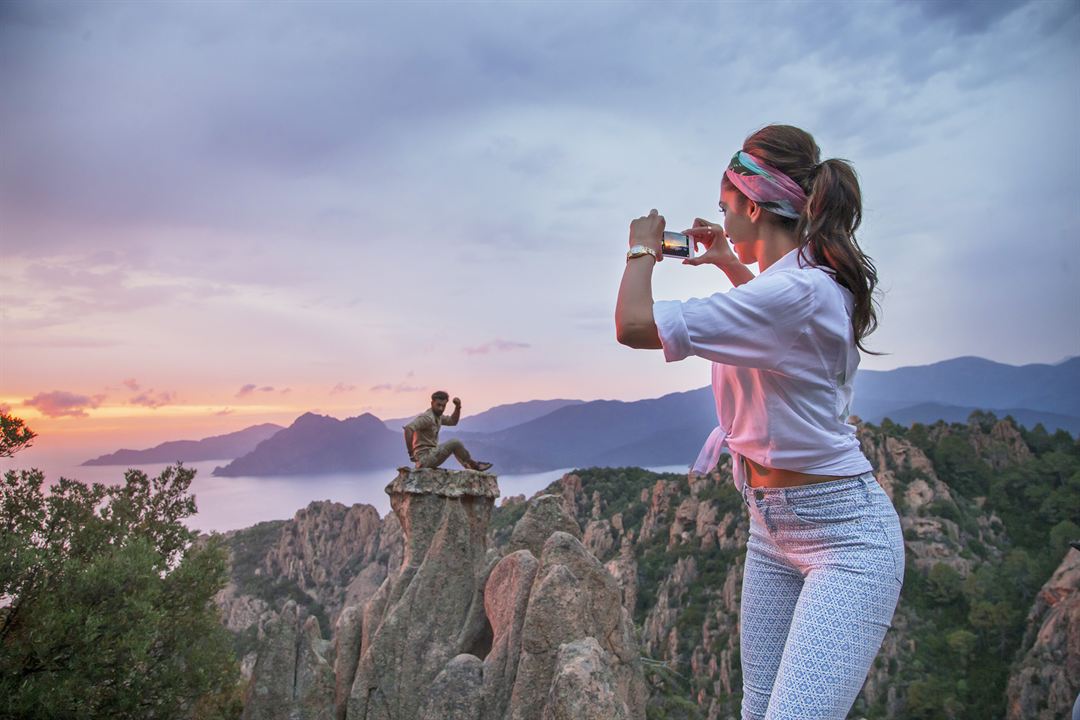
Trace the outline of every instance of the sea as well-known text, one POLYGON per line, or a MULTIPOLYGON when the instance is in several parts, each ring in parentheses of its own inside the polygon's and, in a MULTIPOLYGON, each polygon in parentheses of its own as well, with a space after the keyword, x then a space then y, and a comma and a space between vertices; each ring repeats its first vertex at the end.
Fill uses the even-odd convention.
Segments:
MULTIPOLYGON (((188 492, 195 496, 197 513, 183 520, 187 528, 207 533, 246 528, 263 521, 292 519, 298 511, 314 501, 325 500, 349 505, 363 503, 373 506, 382 518, 390 512, 389 498, 384 489, 397 475, 397 468, 367 471, 316 475, 278 476, 217 477, 211 474, 214 468, 227 464, 228 459, 184 463, 185 467, 197 470, 188 492)), ((45 472, 45 485, 49 487, 62 477, 92 484, 122 485, 126 466, 85 466, 39 460, 32 463, 20 463, 17 455, 0 463, 0 470, 37 468, 45 472)), ((523 494, 527 499, 574 468, 565 468, 538 473, 497 475, 501 499, 523 494)), ((168 463, 134 465, 150 477, 158 476, 168 463)), ((646 468, 658 472, 686 473, 685 465, 646 468)))

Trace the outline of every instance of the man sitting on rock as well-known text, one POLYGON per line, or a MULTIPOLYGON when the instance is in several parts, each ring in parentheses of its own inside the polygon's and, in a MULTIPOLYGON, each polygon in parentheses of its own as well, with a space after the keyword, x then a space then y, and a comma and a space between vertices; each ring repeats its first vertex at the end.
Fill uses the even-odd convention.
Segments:
POLYGON ((452 453, 463 467, 470 470, 485 471, 491 467, 492 463, 474 461, 460 440, 452 439, 442 444, 438 444, 438 434, 442 425, 455 426, 460 418, 461 402, 459 398, 453 398, 455 409, 451 417, 446 417, 444 413, 449 397, 448 393, 440 390, 431 395, 431 408, 415 418, 403 428, 405 442, 410 460, 414 462, 416 468, 438 468, 452 453))

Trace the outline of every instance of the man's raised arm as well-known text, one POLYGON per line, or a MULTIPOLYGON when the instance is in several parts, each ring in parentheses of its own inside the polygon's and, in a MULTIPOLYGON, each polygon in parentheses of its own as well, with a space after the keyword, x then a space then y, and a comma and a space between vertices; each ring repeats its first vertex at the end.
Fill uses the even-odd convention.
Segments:
POLYGON ((461 402, 459 398, 455 397, 452 401, 455 406, 453 414, 447 419, 444 415, 442 419, 442 425, 449 426, 457 425, 460 418, 461 408, 461 402))

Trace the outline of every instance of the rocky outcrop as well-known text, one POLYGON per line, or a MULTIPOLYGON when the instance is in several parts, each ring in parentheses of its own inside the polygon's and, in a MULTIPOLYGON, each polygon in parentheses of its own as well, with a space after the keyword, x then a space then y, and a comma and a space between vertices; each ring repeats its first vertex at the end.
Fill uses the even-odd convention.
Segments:
POLYGON ((1031 458, 1032 454, 1015 423, 1006 419, 998 420, 990 413, 973 413, 969 421, 969 439, 977 454, 995 470, 1026 461, 1031 458))
POLYGON ((359 653, 348 699, 337 715, 344 720, 444 720, 569 720, 581 717, 644 719, 647 695, 634 628, 616 581, 582 543, 580 527, 566 509, 569 497, 550 495, 534 498, 513 532, 510 553, 503 557, 486 545, 488 521, 498 490, 494 477, 478 473, 404 469, 387 489, 406 540, 402 566, 391 573, 361 611, 348 607, 339 619, 336 664, 338 697, 357 643, 344 637, 360 628, 359 653))
POLYGON ((1068 717, 1080 690, 1080 550, 1073 549, 1068 551, 1063 561, 1051 577, 1042 587, 1027 617, 1025 638, 1022 643, 1017 666, 1010 678, 1007 691, 1007 720, 1054 720, 1068 717))
POLYGON ((875 468, 875 477, 897 507, 906 541, 909 565, 926 574, 937 563, 948 565, 965 578, 983 560, 972 556, 966 549, 975 540, 995 559, 1000 559, 999 547, 1002 543, 1004 525, 996 514, 983 512, 975 503, 961 509, 961 501, 938 476, 930 460, 923 451, 909 442, 861 424, 858 433, 862 449, 875 468), (963 528, 958 521, 964 513, 974 517, 973 523, 963 528))
POLYGON ((548 494, 539 496, 530 501, 524 516, 516 524, 512 533, 508 551, 512 552, 522 549, 528 549, 535 557, 539 557, 550 534, 556 530, 569 533, 580 539, 582 535, 581 528, 572 514, 565 509, 568 503, 570 507, 574 507, 573 499, 567 500, 566 496, 548 494))
POLYGON ((332 668, 331 643, 322 639, 318 621, 313 616, 306 616, 294 601, 288 601, 279 616, 268 623, 265 642, 260 650, 244 700, 243 720, 334 720, 334 673, 332 668))
POLYGON ((488 551, 486 537, 491 512, 499 490, 494 476, 473 472, 402 468, 397 478, 386 488, 405 536, 405 549, 402 565, 385 580, 365 610, 361 653, 345 712, 349 720, 410 720, 419 716, 433 682, 454 658, 464 653, 485 657, 490 646, 490 630, 483 609, 483 586, 497 557, 488 551))
POLYGON ((401 553, 400 530, 391 523, 384 524, 375 508, 369 505, 359 504, 348 507, 339 503, 321 501, 312 503, 297 512, 292 521, 285 525, 277 542, 264 559, 262 570, 269 576, 291 580, 302 591, 320 604, 333 624, 343 606, 361 604, 374 593, 385 577, 387 567, 396 567, 400 562, 401 553), (375 563, 381 550, 385 553, 384 563, 375 563))
POLYGON ((643 717, 647 693, 639 660, 638 647, 631 618, 621 603, 621 594, 614 580, 574 536, 557 530, 547 539, 529 597, 522 628, 522 650, 511 698, 509 717, 513 720, 568 719, 579 716, 570 713, 572 707, 560 702, 556 690, 561 673, 569 671, 564 665, 577 655, 564 655, 564 645, 592 638, 604 652, 597 656, 603 665, 602 675, 610 678, 612 691, 628 717, 643 717))
MULTIPOLYGON (((308 597, 308 612, 319 612, 335 628, 343 607, 361 606, 373 595, 387 575, 387 568, 400 566, 403 551, 401 526, 393 514, 381 520, 373 507, 361 504, 351 506, 325 501, 317 501, 298 511, 292 520, 261 523, 251 528, 223 533, 224 537, 232 547, 230 557, 234 578, 214 597, 224 625, 232 632, 249 638, 241 657, 241 673, 249 681, 259 654, 255 647, 266 648, 268 626, 279 617, 283 597, 308 597), (256 561, 241 585, 235 578, 238 554, 255 555, 256 561)), ((210 536, 202 534, 200 542, 210 536)))

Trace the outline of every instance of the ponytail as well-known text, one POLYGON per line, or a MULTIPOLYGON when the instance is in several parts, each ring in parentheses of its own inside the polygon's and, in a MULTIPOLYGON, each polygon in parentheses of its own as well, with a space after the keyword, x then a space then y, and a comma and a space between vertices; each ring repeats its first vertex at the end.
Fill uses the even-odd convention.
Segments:
POLYGON ((864 352, 871 354, 882 354, 868 350, 863 343, 864 338, 875 330, 878 324, 874 291, 878 282, 877 271, 872 259, 863 252, 856 239, 855 232, 861 222, 862 211, 861 194, 855 170, 847 160, 829 159, 819 164, 813 172, 806 206, 798 221, 795 232, 801 247, 807 247, 814 264, 827 266, 833 270, 835 280, 854 295, 852 322, 856 345, 864 352))
POLYGON ((861 192, 855 170, 847 160, 833 159, 819 162, 820 150, 810 134, 796 127, 785 125, 771 125, 758 130, 745 140, 743 150, 784 173, 802 188, 808 197, 805 206, 797 219, 774 216, 780 224, 793 230, 801 251, 805 248, 813 265, 831 268, 834 279, 854 295, 852 324, 855 343, 860 350, 869 354, 881 355, 866 348, 863 340, 877 328, 877 311, 879 307, 875 294, 878 278, 874 262, 862 250, 854 235, 862 220, 861 192))

